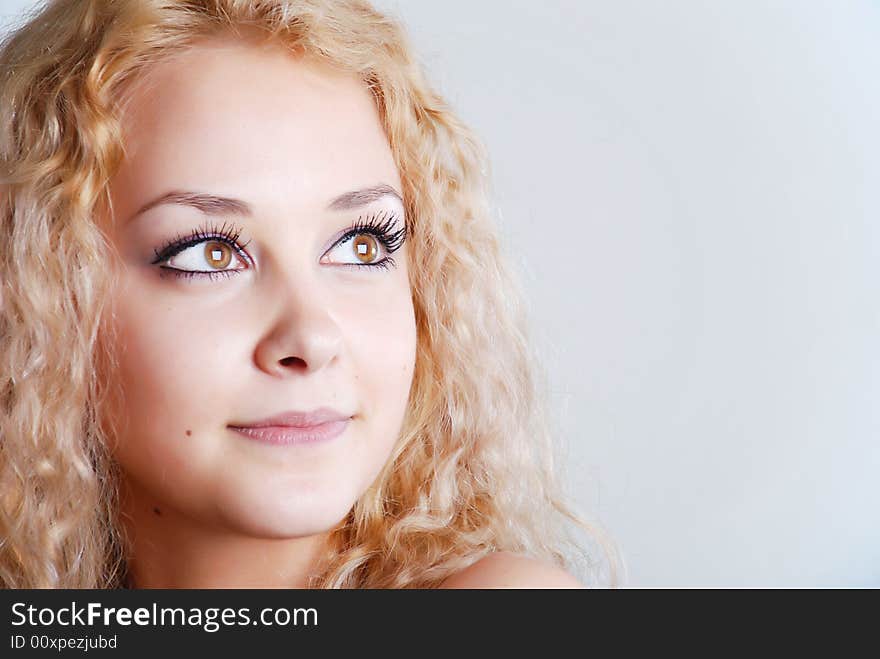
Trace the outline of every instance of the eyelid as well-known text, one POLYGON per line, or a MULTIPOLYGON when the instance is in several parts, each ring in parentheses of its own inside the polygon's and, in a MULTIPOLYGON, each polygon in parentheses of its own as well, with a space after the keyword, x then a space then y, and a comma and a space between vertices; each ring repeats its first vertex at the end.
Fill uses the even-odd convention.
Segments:
MULTIPOLYGON (((357 220, 348 227, 337 232, 333 238, 329 240, 327 245, 323 251, 321 257, 322 258, 348 235, 352 236, 367 233, 379 237, 373 226, 387 228, 389 234, 399 234, 402 230, 404 240, 408 233, 405 219, 401 221, 402 214, 395 209, 387 208, 359 216, 357 220)), ((395 247, 394 252, 399 247, 395 247)))
POLYGON ((197 227, 188 234, 179 234, 158 249, 154 249, 155 259, 150 263, 155 265, 166 261, 187 249, 201 243, 213 240, 227 244, 250 265, 255 265, 254 261, 246 251, 246 247, 250 244, 251 240, 246 241, 243 245, 239 245, 238 240, 242 233, 242 229, 224 222, 222 226, 218 228, 215 224, 197 227))

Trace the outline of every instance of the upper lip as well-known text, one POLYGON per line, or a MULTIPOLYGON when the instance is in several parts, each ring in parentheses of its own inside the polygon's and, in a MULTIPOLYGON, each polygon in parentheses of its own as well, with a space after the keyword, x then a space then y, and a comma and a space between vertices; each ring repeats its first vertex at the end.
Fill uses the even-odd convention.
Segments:
POLYGON ((352 415, 343 413, 331 408, 323 407, 310 411, 288 411, 263 419, 250 422, 229 424, 233 427, 248 427, 252 428, 263 427, 297 427, 301 428, 314 426, 336 421, 348 420, 352 415))

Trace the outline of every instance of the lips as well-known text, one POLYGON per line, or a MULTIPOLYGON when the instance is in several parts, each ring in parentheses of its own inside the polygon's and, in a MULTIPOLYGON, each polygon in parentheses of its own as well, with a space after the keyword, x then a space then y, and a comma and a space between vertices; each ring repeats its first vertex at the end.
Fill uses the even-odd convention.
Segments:
POLYGON ((323 407, 310 411, 288 411, 256 421, 230 424, 231 427, 240 428, 263 428, 270 427, 307 428, 350 419, 352 415, 342 413, 331 408, 323 407))
POLYGON ((313 444, 331 440, 344 432, 353 416, 344 414, 330 408, 320 408, 309 412, 289 411, 253 422, 229 424, 230 429, 251 439, 264 443, 279 445, 304 444, 313 444))

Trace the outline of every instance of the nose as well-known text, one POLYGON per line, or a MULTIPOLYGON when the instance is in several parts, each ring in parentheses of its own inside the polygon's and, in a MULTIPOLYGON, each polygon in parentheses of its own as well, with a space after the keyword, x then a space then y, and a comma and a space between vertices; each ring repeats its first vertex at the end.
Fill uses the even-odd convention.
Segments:
POLYGON ((255 348, 255 361, 260 369, 273 376, 282 377, 298 372, 303 374, 321 370, 338 357, 342 344, 342 335, 339 326, 333 317, 324 295, 318 292, 316 287, 289 285, 283 294, 274 298, 281 303, 273 307, 277 311, 271 316, 272 323, 255 348))

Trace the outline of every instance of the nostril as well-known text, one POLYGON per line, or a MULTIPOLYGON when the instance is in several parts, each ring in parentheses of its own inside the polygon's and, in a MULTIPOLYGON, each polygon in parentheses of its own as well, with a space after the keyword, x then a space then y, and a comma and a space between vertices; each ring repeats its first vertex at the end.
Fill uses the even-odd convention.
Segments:
POLYGON ((295 364, 304 364, 304 361, 302 359, 295 357, 287 357, 280 360, 280 363, 284 366, 289 366, 295 364))

